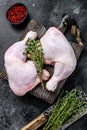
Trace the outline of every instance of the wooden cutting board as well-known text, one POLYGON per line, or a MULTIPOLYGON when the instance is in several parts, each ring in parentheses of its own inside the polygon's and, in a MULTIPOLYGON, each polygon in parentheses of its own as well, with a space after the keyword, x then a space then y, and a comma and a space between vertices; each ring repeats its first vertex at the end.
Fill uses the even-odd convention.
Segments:
MULTIPOLYGON (((65 82, 67 79, 63 80, 58 84, 56 91, 55 89, 55 92, 51 92, 47 90, 42 88, 40 84, 37 86, 31 91, 29 93, 35 96, 36 97, 37 97, 51 104, 54 103, 54 102, 58 95, 65 82)), ((24 38, 28 31, 32 30, 33 31, 37 32, 38 34, 38 38, 41 38, 46 31, 46 28, 38 23, 33 19, 32 19, 27 26, 23 34, 20 39, 21 40, 24 38)), ((83 49, 83 48, 84 47, 79 44, 74 43, 70 43, 72 46, 76 55, 77 59, 78 59, 83 49)), ((1 73, 0 72, 0 77, 4 78, 3 79, 7 80, 7 76, 5 70, 5 69, 4 67, 1 73)), ((43 67, 46 68, 51 74, 52 75, 53 73, 53 69, 54 71, 53 67, 49 66, 44 65, 46 66, 43 67)), ((63 33, 64 32, 63 27, 64 27, 63 25, 63 21, 61 26, 60 24, 60 29, 63 33)))

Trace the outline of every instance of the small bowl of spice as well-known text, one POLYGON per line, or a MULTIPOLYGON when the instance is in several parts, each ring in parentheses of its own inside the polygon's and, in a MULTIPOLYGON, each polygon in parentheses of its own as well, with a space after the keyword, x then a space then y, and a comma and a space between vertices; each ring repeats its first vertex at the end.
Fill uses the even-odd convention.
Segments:
POLYGON ((24 4, 18 3, 13 5, 7 10, 6 15, 6 16, 9 22, 14 25, 18 25, 22 23, 22 21, 23 23, 27 16, 27 10, 24 4))

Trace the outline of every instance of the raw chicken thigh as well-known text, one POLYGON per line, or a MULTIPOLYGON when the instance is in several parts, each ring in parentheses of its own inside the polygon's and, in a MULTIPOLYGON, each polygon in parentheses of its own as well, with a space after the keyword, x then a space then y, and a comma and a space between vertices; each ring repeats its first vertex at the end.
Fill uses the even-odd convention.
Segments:
MULTIPOLYGON (((48 82, 47 81, 46 88, 50 91, 55 91, 56 88, 58 83, 62 80, 68 77, 74 70, 76 66, 76 58, 73 50, 69 43, 65 37, 57 28, 53 27, 51 27, 40 40, 41 42, 44 53, 44 64, 47 64, 54 65, 54 73, 53 75, 48 82)), ((23 95, 34 88, 36 85, 40 83, 40 79, 38 78, 35 66, 33 62, 33 61, 28 60, 26 63, 26 58, 23 54, 24 51, 26 47, 25 42, 26 42, 28 38, 34 39, 37 37, 37 33, 35 32, 29 31, 31 32, 28 32, 24 40, 22 41, 20 41, 14 44, 6 51, 5 56, 5 67, 7 72, 9 84, 12 90, 15 94, 20 96, 23 95)), ((50 76, 49 72, 43 69, 43 80, 48 80, 50 76)))
MULTIPOLYGON (((15 94, 19 96, 22 96, 23 95, 32 89, 38 84, 40 83, 40 79, 38 78, 35 66, 33 62, 33 61, 28 60, 26 63, 26 58, 23 54, 24 50, 25 50, 26 46, 25 44, 28 38, 35 39, 37 37, 37 33, 35 32, 30 31, 26 36, 24 40, 22 41, 17 42, 14 44, 6 51, 4 59, 5 59, 5 66, 8 77, 8 79, 10 87, 15 94)), ((50 74, 44 69, 43 70, 43 77, 42 75, 43 80, 47 80, 49 78, 50 74)))
POLYGON ((50 27, 43 37, 41 38, 41 42, 43 50, 44 50, 44 54, 45 64, 55 65, 54 66, 54 73, 50 80, 47 82, 46 87, 49 91, 54 91, 56 88, 59 82, 60 81, 68 77, 74 70, 76 66, 76 57, 73 50, 71 46, 63 34, 55 27, 50 27))

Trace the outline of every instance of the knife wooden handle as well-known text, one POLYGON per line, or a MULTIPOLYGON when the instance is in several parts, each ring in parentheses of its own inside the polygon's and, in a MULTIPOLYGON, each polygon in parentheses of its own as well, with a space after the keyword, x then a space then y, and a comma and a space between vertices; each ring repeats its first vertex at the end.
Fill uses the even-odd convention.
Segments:
POLYGON ((46 122, 47 120, 44 114, 42 114, 28 124, 24 126, 21 130, 36 130, 46 122))

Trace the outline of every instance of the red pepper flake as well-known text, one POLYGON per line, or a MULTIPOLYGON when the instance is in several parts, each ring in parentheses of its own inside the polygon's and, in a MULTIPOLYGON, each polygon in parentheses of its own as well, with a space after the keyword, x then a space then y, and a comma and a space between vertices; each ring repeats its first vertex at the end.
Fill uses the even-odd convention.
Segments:
POLYGON ((13 23, 20 23, 25 17, 27 13, 27 11, 24 5, 15 5, 13 6, 8 10, 7 15, 8 20, 12 22, 13 23))

